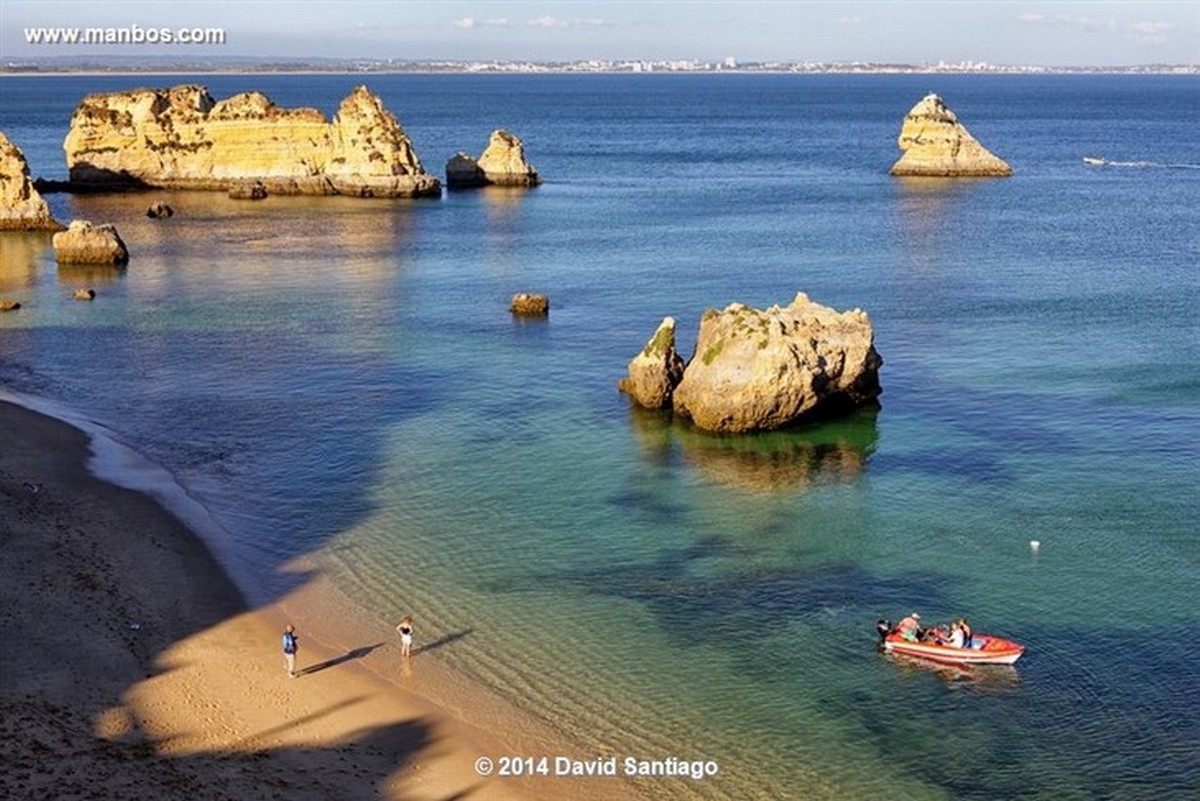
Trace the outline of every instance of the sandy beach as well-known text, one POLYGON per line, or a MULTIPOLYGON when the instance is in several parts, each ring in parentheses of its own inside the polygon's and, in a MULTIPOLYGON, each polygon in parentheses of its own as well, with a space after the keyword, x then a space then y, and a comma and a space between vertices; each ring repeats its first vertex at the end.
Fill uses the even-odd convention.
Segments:
POLYGON ((89 436, 65 423, 0 401, 0 550, 0 636, 3 642, 0 731, 0 796, 7 798, 273 798, 506 799, 627 797, 637 791, 620 780, 482 778, 475 769, 476 758, 554 747, 555 735, 507 708, 503 700, 442 677, 436 706, 411 689, 426 673, 437 674, 435 653, 417 648, 409 665, 401 664, 395 636, 346 624, 332 589, 315 580, 286 598, 252 610, 200 540, 150 497, 98 480, 88 472, 89 436), (298 678, 287 678, 278 641, 287 621, 296 621, 301 639, 298 678))

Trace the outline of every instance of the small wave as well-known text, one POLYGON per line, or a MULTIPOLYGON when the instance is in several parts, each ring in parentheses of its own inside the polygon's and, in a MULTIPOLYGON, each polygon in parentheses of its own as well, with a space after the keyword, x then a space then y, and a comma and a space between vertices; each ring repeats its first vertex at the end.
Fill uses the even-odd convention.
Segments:
POLYGON ((1089 165, 1123 167, 1146 168, 1189 169, 1200 170, 1200 164, 1184 163, 1164 163, 1149 161, 1112 161, 1101 158, 1084 157, 1084 162, 1089 165))

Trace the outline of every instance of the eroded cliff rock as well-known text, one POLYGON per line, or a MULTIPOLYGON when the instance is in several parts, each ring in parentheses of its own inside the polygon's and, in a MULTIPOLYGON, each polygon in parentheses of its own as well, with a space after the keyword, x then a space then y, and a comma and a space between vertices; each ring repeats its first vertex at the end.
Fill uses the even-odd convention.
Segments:
POLYGON ((789 306, 758 310, 736 303, 720 311, 710 309, 702 317, 695 350, 670 398, 675 411, 691 419, 697 427, 706 431, 731 433, 782 428, 822 413, 851 409, 869 403, 881 392, 877 373, 882 362, 873 344, 873 329, 866 313, 858 309, 841 313, 815 302, 800 292, 789 306))
POLYGON ((673 392, 683 376, 685 363, 676 351, 675 340, 676 321, 671 317, 666 317, 643 349, 628 363, 628 376, 618 381, 618 388, 629 395, 639 404, 647 408, 661 408, 670 406, 673 392))
POLYGON ((514 134, 498 129, 491 134, 488 146, 477 161, 467 153, 459 152, 446 163, 447 185, 453 188, 490 185, 507 186, 536 186, 542 182, 536 170, 526 159, 522 140, 514 134))
POLYGON ((183 85, 168 89, 145 89, 88 95, 77 108, 64 144, 72 184, 83 187, 151 187, 226 191, 260 181, 271 194, 344 194, 365 197, 405 197, 440 193, 439 181, 425 172, 399 122, 364 85, 355 89, 342 102, 332 122, 314 108, 283 109, 259 92, 241 93, 217 103, 203 86, 183 85))
POLYGON ((0 230, 61 230, 62 226, 52 218, 47 204, 31 183, 27 161, 19 148, 0 131, 0 230))
POLYGON ((895 176, 972 177, 989 176, 1008 176, 1012 174, 1012 168, 981 145, 966 129, 938 95, 931 93, 918 102, 905 117, 897 144, 904 153, 889 171, 895 176))

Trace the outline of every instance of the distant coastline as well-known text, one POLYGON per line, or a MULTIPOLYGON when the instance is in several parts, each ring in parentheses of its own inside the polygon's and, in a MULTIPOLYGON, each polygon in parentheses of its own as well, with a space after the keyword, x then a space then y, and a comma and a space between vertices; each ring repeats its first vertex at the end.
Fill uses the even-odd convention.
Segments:
POLYGON ((148 58, 74 56, 66 57, 45 57, 23 61, 11 60, 0 66, 0 76, 10 75, 251 74, 670 74, 1000 74, 1004 75, 1109 74, 1199 75, 1200 64, 1155 64, 1108 66, 997 65, 970 61, 929 64, 866 62, 740 61, 597 59, 570 61, 457 61, 449 60, 405 61, 395 60, 293 59, 234 57, 189 61, 170 57, 148 58))

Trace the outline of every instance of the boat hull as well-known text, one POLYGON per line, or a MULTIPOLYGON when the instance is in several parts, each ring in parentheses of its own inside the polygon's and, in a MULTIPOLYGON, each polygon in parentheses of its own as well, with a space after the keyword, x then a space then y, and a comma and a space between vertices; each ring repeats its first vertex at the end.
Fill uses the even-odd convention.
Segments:
POLYGON ((979 647, 961 648, 933 643, 912 642, 892 633, 884 640, 883 647, 889 652, 926 659, 938 662, 956 664, 989 664, 1010 665, 1015 663, 1025 651, 1024 646, 1002 638, 985 635, 976 635, 973 642, 979 647))

